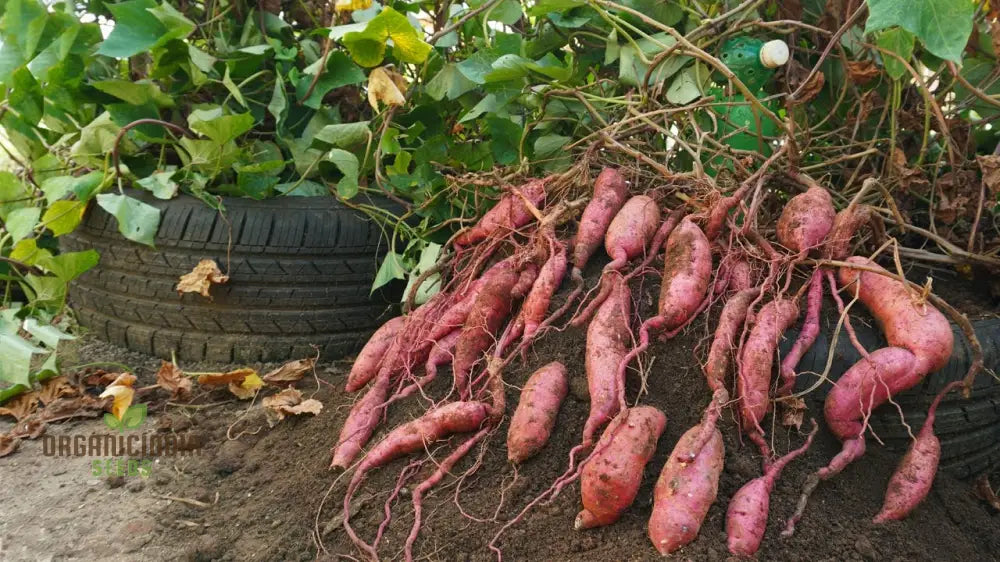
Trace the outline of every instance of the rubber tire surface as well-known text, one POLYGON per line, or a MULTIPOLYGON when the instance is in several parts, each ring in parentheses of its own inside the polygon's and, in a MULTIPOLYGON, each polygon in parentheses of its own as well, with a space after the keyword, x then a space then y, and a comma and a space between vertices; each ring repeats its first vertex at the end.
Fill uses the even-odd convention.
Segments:
MULTIPOLYGON (((96 249, 100 254, 100 263, 73 283, 69 297, 82 325, 107 342, 168 360, 173 352, 180 360, 228 363, 279 361, 313 356, 317 345, 324 359, 335 359, 356 351, 379 325, 397 313, 398 289, 369 296, 370 287, 386 247, 379 227, 360 213, 344 206, 331 197, 290 197, 261 201, 239 198, 223 198, 225 217, 196 198, 184 195, 166 202, 141 192, 128 193, 162 210, 155 249, 126 240, 119 233, 116 219, 94 204, 77 230, 60 238, 64 250, 96 249), (174 288, 179 278, 205 259, 214 259, 230 277, 228 283, 211 286, 211 300, 196 294, 179 295, 174 288)), ((380 200, 373 202, 384 207, 391 204, 380 200)))
MULTIPOLYGON (((986 371, 977 376, 970 398, 965 400, 959 391, 949 393, 938 407, 934 428, 942 447, 940 470, 961 478, 971 477, 1000 464, 1000 383, 986 371)), ((953 325, 955 341, 953 354, 944 368, 928 375, 916 386, 894 397, 914 435, 923 425, 930 402, 947 383, 963 378, 971 361, 971 351, 961 330, 953 325)), ((870 429, 891 449, 905 452, 911 444, 910 434, 900 420, 899 412, 890 402, 872 412, 870 429)), ((972 322, 983 349, 985 368, 996 370, 1000 365, 1000 319, 988 319, 972 322)), ((797 372, 823 373, 831 340, 836 318, 828 317, 814 345, 800 363, 797 372)), ((829 376, 834 381, 861 357, 848 340, 846 333, 840 333, 829 376)), ((861 342, 869 352, 887 345, 880 331, 856 320, 852 323, 861 342)), ((795 391, 805 390, 816 380, 813 376, 799 375, 795 391)), ((790 347, 794 334, 783 341, 783 351, 790 347)), ((813 395, 823 398, 829 388, 825 386, 813 395)), ((809 406, 816 412, 822 412, 822 403, 809 406)), ((869 445, 875 440, 869 436, 869 445)))

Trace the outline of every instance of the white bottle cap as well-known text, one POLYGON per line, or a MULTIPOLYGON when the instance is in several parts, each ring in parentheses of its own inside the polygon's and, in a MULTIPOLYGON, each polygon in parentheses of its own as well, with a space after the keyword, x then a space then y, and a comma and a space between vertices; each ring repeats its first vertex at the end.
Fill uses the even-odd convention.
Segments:
POLYGON ((764 44, 761 49, 759 55, 760 61, 762 65, 768 68, 776 68, 785 64, 788 60, 790 55, 788 46, 783 40, 773 40, 764 44))

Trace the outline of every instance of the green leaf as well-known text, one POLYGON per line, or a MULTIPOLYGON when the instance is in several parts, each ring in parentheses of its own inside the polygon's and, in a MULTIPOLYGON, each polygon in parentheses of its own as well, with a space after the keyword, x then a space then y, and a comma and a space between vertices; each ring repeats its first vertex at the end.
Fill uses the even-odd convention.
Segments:
POLYGON ((438 102, 444 99, 452 100, 476 88, 476 83, 470 80, 459 70, 457 65, 453 63, 447 63, 426 85, 426 91, 429 96, 438 102))
POLYGON ((371 293, 394 280, 400 280, 405 278, 406 270, 402 262, 402 256, 394 251, 390 251, 386 255, 377 273, 370 292, 371 293))
MULTIPOLYGON (((338 50, 330 53, 327 60, 327 65, 308 98, 301 102, 305 106, 314 109, 319 109, 326 94, 335 89, 347 85, 359 84, 365 81, 365 75, 359 66, 353 62, 347 54, 338 50)), ((301 100, 315 77, 315 70, 310 74, 308 67, 296 85, 296 95, 301 100)), ((317 65, 322 59, 317 61, 317 65)))
POLYGON ((167 4, 159 6, 152 0, 127 0, 114 4, 105 5, 114 17, 115 24, 110 34, 101 44, 97 52, 102 55, 118 58, 127 58, 139 53, 148 51, 172 39, 185 37, 196 27, 193 23, 167 4))
MULTIPOLYGON (((661 52, 665 49, 661 44, 668 48, 677 42, 673 37, 666 33, 654 34, 650 39, 641 39, 636 42, 640 49, 637 50, 632 44, 621 45, 616 54, 620 57, 619 68, 619 78, 623 83, 633 86, 639 86, 645 78, 649 68, 648 64, 642 60, 642 56, 651 61, 661 52), (643 53, 641 57, 639 51, 643 53)), ((652 86, 663 82, 678 71, 692 59, 688 55, 673 54, 659 64, 650 77, 648 85, 652 86)), ((605 59, 615 55, 614 50, 605 53, 605 59)))
POLYGON ((136 182, 139 186, 151 192, 156 198, 164 200, 171 199, 177 195, 179 186, 172 178, 175 172, 173 170, 164 172, 158 172, 144 178, 140 179, 136 182))
POLYGON ((543 16, 553 12, 564 12, 580 6, 586 5, 586 0, 540 0, 532 5, 528 10, 528 14, 532 16, 543 16))
POLYGON ((107 427, 113 430, 121 431, 123 427, 122 423, 111 413, 104 413, 103 419, 107 427))
POLYGON ((136 429, 144 423, 147 415, 147 404, 133 404, 127 408, 122 417, 122 424, 124 428, 129 430, 136 429))
POLYGON ((703 86, 709 76, 708 72, 697 65, 693 65, 675 76, 665 96, 669 102, 676 105, 685 105, 701 97, 703 93, 703 86))
POLYGON ((313 145, 327 145, 342 148, 346 148, 367 142, 370 134, 369 125, 368 121, 334 124, 324 126, 313 138, 313 145))
POLYGON ((225 72, 223 78, 223 84, 238 103, 245 108, 248 107, 246 102, 237 86, 231 78, 229 66, 226 66, 225 72))
MULTIPOLYGON (((443 246, 432 242, 428 242, 421 252, 417 265, 410 273, 407 285, 402 295, 403 301, 407 298, 415 281, 420 277, 422 273, 428 270, 434 266, 438 259, 443 246)), ((421 285, 417 290, 414 300, 415 304, 423 304, 432 296, 440 290, 440 274, 435 273, 423 281, 421 285)))
POLYGON ((109 79, 91 82, 90 84, 97 89, 133 105, 143 105, 151 102, 160 107, 173 107, 175 103, 173 98, 161 91, 157 84, 148 80, 133 81, 118 79, 109 79))
POLYGON ((22 384, 30 387, 29 373, 32 354, 43 353, 44 349, 34 346, 19 336, 0 332, 0 355, 3 359, 0 363, 0 379, 14 384, 22 384))
POLYGON ((11 237, 11 242, 15 243, 31 234, 41 215, 41 209, 37 207, 25 207, 13 211, 9 213, 3 226, 11 237))
POLYGON ((254 119, 250 112, 233 115, 227 115, 221 106, 208 109, 195 109, 188 117, 188 123, 191 130, 211 139, 219 144, 224 144, 237 138, 251 129, 254 123, 254 119))
POLYGON ((267 107, 270 114, 275 118, 275 130, 281 130, 284 122, 286 112, 288 105, 285 90, 284 81, 279 75, 275 81, 271 99, 267 107))
POLYGON ((387 6, 380 14, 368 22, 364 31, 347 32, 341 40, 350 53, 355 62, 362 66, 372 67, 381 63, 385 55, 386 41, 391 40, 393 44, 393 56, 401 62, 417 64, 424 62, 431 50, 431 46, 423 41, 422 37, 405 16, 387 6))
POLYGON ((52 258, 52 253, 43 248, 38 248, 37 241, 33 238, 26 238, 15 244, 11 250, 9 257, 30 265, 35 265, 39 263, 52 258))
MULTIPOLYGON (((79 163, 88 165, 93 168, 103 168, 106 160, 113 149, 115 140, 120 128, 112 119, 110 113, 104 112, 81 129, 79 140, 72 146, 70 155, 72 159, 79 163)), ((135 144, 126 136, 119 144, 119 153, 127 155, 132 153, 135 149, 135 144)))
POLYGON ((7 105, 19 114, 24 121, 31 125, 35 125, 41 120, 43 113, 43 95, 41 87, 26 67, 21 67, 13 72, 10 92, 7 97, 7 105))
POLYGON ((278 184, 274 186, 275 191, 286 196, 308 197, 329 196, 329 191, 324 185, 308 180, 299 180, 301 181, 278 184))
POLYGON ((0 171, 0 220, 6 220, 10 213, 15 209, 29 205, 32 198, 32 192, 19 178, 9 171, 0 171))
MULTIPOLYGON (((909 62, 913 53, 915 42, 915 36, 909 32, 899 27, 893 27, 879 34, 877 41, 878 46, 886 50, 894 53, 900 56, 905 61, 909 62)), ((907 69, 900 61, 891 56, 883 55, 882 60, 885 68, 890 77, 897 80, 907 74, 907 69)))
POLYGON ((333 148, 326 154, 325 159, 337 166, 344 177, 337 183, 337 191, 339 196, 345 199, 349 199, 355 196, 359 190, 358 180, 359 174, 359 163, 357 157, 353 154, 344 150, 333 148))
MULTIPOLYGON (((193 64, 200 70, 205 73, 209 73, 214 70, 214 66, 218 59, 215 57, 207 53, 192 45, 188 44, 187 46, 190 59, 193 64)), ((227 77, 228 75, 228 67, 227 69, 227 77)))
POLYGON ((492 63, 493 70, 484 76, 485 83, 490 83, 518 79, 528 76, 532 71, 554 80, 567 80, 571 75, 571 70, 562 66, 553 54, 549 53, 538 61, 532 61, 518 55, 510 54, 502 56, 492 63))
POLYGON ((866 34, 882 30, 894 26, 898 26, 916 35, 930 52, 938 57, 960 63, 963 51, 972 32, 976 3, 972 0, 868 0, 869 15, 865 28, 866 34))
POLYGON ((489 21, 497 21, 507 25, 512 25, 521 19, 522 15, 521 4, 516 0, 503 0, 489 12, 489 21))
POLYGON ((542 159, 552 156, 570 142, 571 137, 556 135, 545 135, 536 139, 534 143, 534 148, 535 158, 542 159))
POLYGON ((56 256, 44 257, 37 261, 39 265, 55 275, 65 283, 72 281, 88 270, 98 264, 100 256, 97 251, 93 249, 76 252, 63 252, 56 256))
POLYGON ((68 334, 49 324, 43 324, 33 317, 28 317, 23 324, 23 329, 31 335, 51 349, 56 349, 60 341, 77 339, 73 336, 68 334))
POLYGON ((29 296, 33 307, 40 308, 53 313, 60 311, 65 304, 67 285, 60 278, 48 276, 38 276, 34 274, 28 274, 21 286, 29 296))
POLYGON ((54 236, 58 237, 73 231, 78 226, 82 219, 86 207, 86 203, 80 201, 70 200, 60 200, 53 203, 46 209, 45 213, 42 217, 42 224, 52 232, 54 236))
POLYGON ((97 196, 98 204, 117 219, 119 232, 126 238, 153 247, 155 236, 159 226, 160 216, 160 210, 141 201, 125 195, 113 194, 101 194, 97 196))
POLYGON ((495 116, 487 116, 485 120, 486 128, 492 140, 490 144, 494 158, 498 164, 505 165, 515 164, 518 160, 520 151, 519 149, 523 128, 509 119, 495 116))

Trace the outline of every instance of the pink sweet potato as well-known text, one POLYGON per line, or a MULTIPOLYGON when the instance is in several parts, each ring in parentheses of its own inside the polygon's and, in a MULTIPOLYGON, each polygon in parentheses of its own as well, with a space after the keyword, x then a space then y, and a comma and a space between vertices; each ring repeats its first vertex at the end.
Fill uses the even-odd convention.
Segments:
POLYGON ((629 320, 631 309, 631 301, 628 289, 621 276, 616 275, 612 281, 612 289, 610 297, 606 299, 599 309, 588 327, 585 354, 585 367, 590 397, 590 412, 583 431, 583 444, 592 444, 597 430, 619 412, 622 400, 623 381, 619 381, 617 375, 619 364, 628 352, 630 340, 629 320))
POLYGON ((800 360, 813 344, 820 330, 819 322, 823 291, 823 271, 817 267, 813 273, 807 295, 807 307, 806 316, 798 336, 793 346, 782 360, 779 373, 781 377, 782 383, 778 391, 778 396, 788 396, 794 388, 796 376, 795 370, 800 360))
POLYGON ((818 428, 814 419, 813 427, 804 444, 799 448, 790 452, 770 465, 763 476, 757 478, 744 485, 733 497, 728 505, 726 524, 728 549, 732 554, 742 556, 751 556, 757 552, 766 529, 769 508, 770 494, 778 477, 785 466, 808 449, 818 428))
POLYGON ((683 325, 697 310, 708 289, 712 272, 712 255, 709 240, 697 225, 685 217, 673 231, 667 240, 665 247, 664 269, 659 300, 659 315, 664 318, 662 329, 673 330, 683 325))
POLYGON ((660 224, 661 214, 659 207, 653 199, 644 195, 638 195, 629 199, 615 216, 608 228, 605 238, 605 249, 613 261, 606 266, 605 270, 617 270, 624 266, 628 261, 643 254, 656 232, 660 224))
MULTIPOLYGON (((531 221, 533 217, 521 196, 512 192, 503 195, 496 205, 484 214, 477 224, 460 233, 454 240, 455 244, 461 246, 468 246, 482 241, 491 236, 504 234, 509 231, 516 230, 531 221)), ((547 179, 533 179, 518 188, 522 196, 531 202, 535 207, 539 207, 545 199, 547 179)))
POLYGON ((820 186, 813 186, 805 192, 791 198, 785 206, 777 223, 776 234, 779 242, 787 248, 797 253, 804 253, 820 246, 833 226, 836 215, 829 192, 820 186))
POLYGON ((520 463, 534 455, 545 446, 555 425, 560 406, 568 391, 568 381, 566 367, 558 361, 554 361, 533 372, 522 390, 517 408, 511 420, 507 438, 508 460, 513 463, 520 463))
POLYGON ((624 411, 608 425, 596 447, 595 453, 583 467, 580 482, 583 508, 576 517, 575 528, 579 530, 613 524, 632 503, 639 489, 645 467, 655 451, 657 442, 666 425, 666 416, 659 410, 649 406, 640 406, 624 411))
POLYGON ((901 520, 910 514, 926 497, 932 487, 941 455, 941 445, 933 430, 937 406, 945 395, 962 383, 957 381, 946 386, 938 395, 929 407, 925 423, 890 480, 882 508, 873 520, 874 524, 893 520, 901 520))
POLYGON ((648 526, 648 535, 657 551, 664 556, 677 550, 695 539, 706 516, 717 495, 719 478, 723 468, 724 454, 724 445, 721 433, 716 429, 699 455, 690 463, 679 460, 679 452, 691 450, 693 442, 700 433, 700 426, 694 426, 681 437, 662 470, 654 490, 654 504, 648 526))
POLYGON ((370 381, 378 372, 381 361, 405 323, 405 317, 400 316, 391 319, 383 324, 370 338, 355 360, 349 373, 345 391, 350 392, 357 391, 370 381))
POLYGON ((757 429, 769 406, 768 394, 771 383, 771 371, 780 336, 795 322, 799 312, 797 304, 791 300, 779 299, 766 304, 757 314, 756 321, 744 345, 740 362, 740 371, 737 380, 737 389, 740 402, 741 423, 744 431, 749 433, 757 429))
POLYGON ((850 255, 853 236, 862 225, 870 220, 871 212, 867 206, 852 202, 849 206, 840 211, 836 216, 823 248, 823 257, 830 259, 841 260, 850 255))
POLYGON ((759 294, 760 288, 754 287, 741 290, 727 300, 720 314, 718 323, 704 368, 704 372, 709 386, 713 391, 724 387, 737 338, 743 326, 750 306, 759 294))
POLYGON ((579 271, 583 269, 590 258, 604 239, 609 226, 624 204, 628 194, 628 188, 625 180, 617 169, 605 168, 600 174, 594 184, 594 194, 584 211, 580 220, 579 229, 573 244, 573 267, 579 271))
MULTIPOLYGON (((846 266, 839 269, 839 281, 851 296, 856 294, 880 325, 890 346, 905 348, 913 353, 917 359, 915 367, 920 373, 920 377, 944 367, 952 354, 954 338, 950 324, 943 314, 931 305, 918 301, 919 296, 916 291, 910 291, 901 281, 870 271, 861 271, 846 266)), ((885 272, 881 267, 864 257, 855 256, 845 261, 885 272)))
POLYGON ((521 319, 524 323, 523 334, 524 340, 530 340, 546 316, 551 299, 564 278, 567 268, 567 258, 565 246, 556 239, 553 244, 551 255, 539 271, 538 277, 524 301, 520 314, 521 319))

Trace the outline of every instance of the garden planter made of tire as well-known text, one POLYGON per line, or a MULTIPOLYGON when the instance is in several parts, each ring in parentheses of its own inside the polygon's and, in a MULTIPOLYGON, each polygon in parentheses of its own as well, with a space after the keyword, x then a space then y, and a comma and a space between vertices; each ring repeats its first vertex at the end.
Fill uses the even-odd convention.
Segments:
POLYGON ((100 255, 100 263, 70 286, 70 301, 82 325, 101 340, 168 360, 174 352, 179 360, 223 363, 290 360, 315 355, 314 344, 324 359, 335 359, 356 351, 379 325, 397 312, 399 289, 368 294, 386 246, 380 227, 361 213, 348 208, 331 197, 287 197, 262 201, 224 197, 225 216, 186 194, 165 202, 140 192, 129 193, 161 210, 161 221, 153 248, 126 240, 119 234, 116 219, 97 206, 92 206, 76 231, 61 238, 65 250, 96 249, 100 255), (229 277, 228 283, 211 286, 211 299, 195 294, 179 295, 175 289, 178 279, 205 258, 214 259, 229 277))
MULTIPOLYGON (((934 429, 942 444, 940 470, 961 478, 974 476, 992 467, 1000 466, 1000 384, 989 372, 983 371, 977 376, 969 399, 963 398, 960 392, 949 393, 938 407, 934 429)), ((915 436, 924 423, 929 404, 946 384, 964 377, 971 362, 972 354, 965 336, 957 326, 953 325, 955 346, 950 360, 942 369, 928 375, 917 386, 894 396, 915 436)), ((910 434, 902 424, 897 409, 891 404, 886 404, 873 411, 870 419, 871 429, 892 450, 907 451, 912 441, 910 434)), ((1000 319, 984 319, 972 323, 983 349, 985 369, 1000 370, 1000 319)), ((835 319, 831 316, 824 319, 824 326, 814 345, 798 365, 798 373, 823 373, 827 361, 835 319)), ((835 382, 847 369, 862 358, 844 333, 840 333, 830 369, 830 379, 835 382)), ((887 345, 881 330, 861 322, 853 322, 859 341, 871 352, 887 345)), ((813 415, 822 416, 822 401, 831 387, 825 385, 806 396, 813 415)), ((802 374, 797 378, 796 391, 804 391, 815 382, 816 377, 802 374)), ((788 333, 781 348, 783 354, 795 339, 795 333, 788 333)), ((875 439, 869 439, 870 447, 875 439)))

